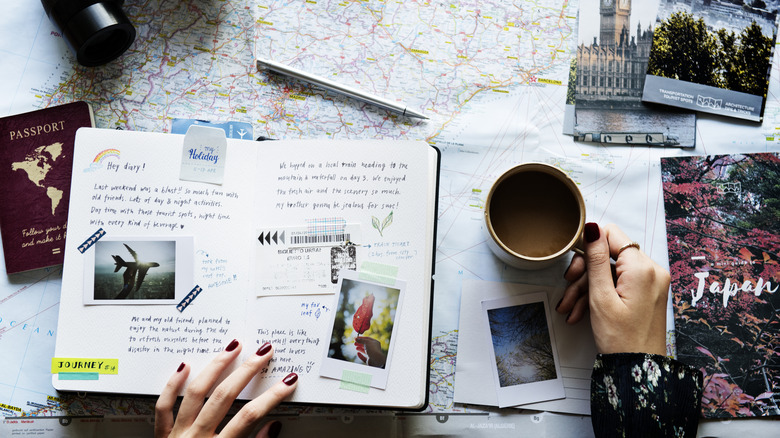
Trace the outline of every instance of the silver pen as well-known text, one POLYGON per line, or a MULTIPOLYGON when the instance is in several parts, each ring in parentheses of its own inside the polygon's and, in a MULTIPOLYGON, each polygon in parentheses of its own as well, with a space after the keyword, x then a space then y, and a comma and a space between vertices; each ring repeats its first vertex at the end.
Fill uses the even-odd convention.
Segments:
POLYGON ((328 80, 270 60, 264 59, 257 59, 257 64, 258 68, 263 68, 306 82, 310 83, 331 91, 365 102, 375 105, 384 109, 399 113, 403 116, 424 119, 428 119, 427 117, 406 107, 406 105, 383 98, 365 93, 357 89, 328 80))

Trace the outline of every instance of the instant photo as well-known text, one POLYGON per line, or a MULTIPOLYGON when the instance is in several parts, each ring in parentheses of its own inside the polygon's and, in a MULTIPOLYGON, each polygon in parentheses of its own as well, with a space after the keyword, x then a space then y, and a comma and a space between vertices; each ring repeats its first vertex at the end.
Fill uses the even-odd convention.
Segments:
POLYGON ((138 305, 143 304, 177 304, 193 286, 193 253, 194 245, 192 237, 173 237, 159 238, 127 237, 129 238, 105 237, 95 243, 93 248, 83 255, 88 258, 85 264, 85 277, 84 304, 138 305))
POLYGON ((564 398, 565 395, 557 350, 545 292, 482 301, 484 324, 490 348, 492 370, 499 408, 564 398))
POLYGON ((348 270, 342 270, 337 287, 338 292, 334 304, 335 312, 320 371, 320 376, 343 380, 348 376, 361 375, 363 385, 379 389, 386 389, 388 373, 392 364, 395 336, 397 332, 397 323, 405 287, 405 282, 348 270))

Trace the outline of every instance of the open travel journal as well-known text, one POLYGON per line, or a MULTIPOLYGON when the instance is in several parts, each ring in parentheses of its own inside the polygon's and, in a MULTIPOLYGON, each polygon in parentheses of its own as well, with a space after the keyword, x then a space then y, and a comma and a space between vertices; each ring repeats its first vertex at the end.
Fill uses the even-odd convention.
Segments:
POLYGON ((77 132, 56 350, 52 361, 53 385, 57 390, 141 394, 158 394, 182 361, 192 365, 191 380, 235 338, 243 343, 242 358, 252 354, 265 342, 273 344, 275 353, 271 362, 238 397, 250 400, 291 372, 299 374, 299 384, 290 402, 419 410, 427 404, 439 151, 424 142, 368 140, 266 141, 228 140, 220 129, 192 126, 186 136, 83 128, 77 132))

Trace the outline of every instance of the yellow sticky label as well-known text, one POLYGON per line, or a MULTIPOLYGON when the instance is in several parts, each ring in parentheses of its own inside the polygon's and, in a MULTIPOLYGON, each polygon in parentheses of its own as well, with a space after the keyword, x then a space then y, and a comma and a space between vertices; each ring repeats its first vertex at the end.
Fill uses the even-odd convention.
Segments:
POLYGON ((81 373, 118 374, 118 359, 97 359, 75 358, 56 358, 52 358, 51 367, 52 374, 65 373, 72 372, 81 373))

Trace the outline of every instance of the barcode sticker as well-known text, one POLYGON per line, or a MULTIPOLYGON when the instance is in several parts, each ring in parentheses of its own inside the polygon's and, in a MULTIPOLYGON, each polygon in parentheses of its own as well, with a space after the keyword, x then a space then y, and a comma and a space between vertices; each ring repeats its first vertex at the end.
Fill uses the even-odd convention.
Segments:
POLYGON ((291 227, 267 228, 256 230, 256 291, 258 296, 277 295, 327 294, 334 293, 339 273, 342 269, 357 270, 360 235, 360 224, 347 224, 342 218, 327 218, 307 221, 307 226, 291 227))
POLYGON ((308 235, 291 236, 290 241, 290 245, 298 245, 303 244, 307 245, 312 244, 320 244, 343 243, 351 240, 350 233, 340 233, 342 234, 308 235))

